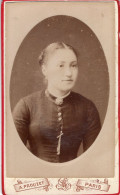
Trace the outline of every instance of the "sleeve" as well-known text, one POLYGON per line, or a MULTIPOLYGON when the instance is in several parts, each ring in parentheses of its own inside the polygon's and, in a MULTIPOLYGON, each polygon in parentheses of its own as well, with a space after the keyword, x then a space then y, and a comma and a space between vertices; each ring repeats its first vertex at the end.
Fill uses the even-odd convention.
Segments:
POLYGON ((13 112, 13 119, 17 130, 20 137, 25 145, 26 145, 28 136, 29 124, 29 110, 26 104, 22 98, 17 104, 14 109, 13 112))
POLYGON ((87 110, 87 117, 85 127, 85 133, 83 137, 83 150, 86 151, 92 144, 94 142, 100 131, 101 127, 100 119, 99 114, 95 106, 91 101, 88 105, 87 110))

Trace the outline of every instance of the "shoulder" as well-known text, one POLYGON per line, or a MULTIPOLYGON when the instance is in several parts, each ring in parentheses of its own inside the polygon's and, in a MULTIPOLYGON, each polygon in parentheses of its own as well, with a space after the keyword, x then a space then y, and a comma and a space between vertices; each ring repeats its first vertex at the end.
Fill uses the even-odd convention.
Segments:
POLYGON ((29 103, 33 102, 37 100, 40 100, 42 96, 43 92, 43 90, 39 91, 38 91, 31 94, 22 98, 22 99, 25 103, 29 103))
POLYGON ((75 103, 75 105, 77 101, 77 109, 79 110, 83 110, 86 114, 89 119, 91 118, 92 121, 93 119, 96 120, 100 121, 99 113, 97 108, 95 104, 89 99, 85 97, 80 94, 73 92, 71 93, 73 94, 71 94, 73 98, 73 100, 75 103))
POLYGON ((89 99, 80 94, 75 92, 71 92, 71 97, 73 98, 71 98, 74 103, 77 104, 78 108, 85 110, 89 112, 89 111, 93 111, 98 112, 98 111, 95 104, 89 99))
POLYGON ((43 101, 42 101, 44 98, 44 90, 40 90, 42 91, 38 91, 31 94, 21 99, 24 101, 24 102, 27 108, 28 106, 29 110, 32 110, 34 107, 34 109, 38 109, 39 105, 41 105, 43 101))
POLYGON ((82 103, 87 105, 92 104, 94 103, 89 99, 80 94, 75 92, 71 92, 71 96, 73 100, 79 103, 82 103))
POLYGON ((30 107, 31 108, 33 104, 36 105, 34 104, 39 104, 37 103, 41 101, 42 93, 43 95, 43 90, 39 91, 38 91, 24 97, 19 100, 14 109, 16 108, 20 108, 21 110, 22 107, 27 109, 28 111, 30 107))

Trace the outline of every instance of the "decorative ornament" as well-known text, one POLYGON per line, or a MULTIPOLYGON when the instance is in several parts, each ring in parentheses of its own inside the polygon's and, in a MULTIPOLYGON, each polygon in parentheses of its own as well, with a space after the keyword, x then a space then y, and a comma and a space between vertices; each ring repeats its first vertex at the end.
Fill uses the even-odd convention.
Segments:
POLYGON ((63 104, 63 99, 61 98, 56 98, 55 103, 55 104, 59 105, 58 106, 63 104))

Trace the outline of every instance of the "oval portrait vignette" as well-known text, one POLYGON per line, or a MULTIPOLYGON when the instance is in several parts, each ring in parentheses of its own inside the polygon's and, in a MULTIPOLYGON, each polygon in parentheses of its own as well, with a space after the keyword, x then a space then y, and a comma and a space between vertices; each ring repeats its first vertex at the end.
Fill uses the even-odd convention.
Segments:
POLYGON ((86 24, 74 17, 62 15, 58 15, 47 18, 36 25, 27 35, 22 42, 17 52, 14 62, 11 74, 10 87, 10 101, 12 114, 16 129, 22 141, 32 154, 45 161, 55 163, 62 163, 70 161, 76 158, 86 151, 94 142, 99 134, 105 119, 108 104, 109 94, 109 76, 107 62, 101 45, 97 37, 91 29, 86 24))

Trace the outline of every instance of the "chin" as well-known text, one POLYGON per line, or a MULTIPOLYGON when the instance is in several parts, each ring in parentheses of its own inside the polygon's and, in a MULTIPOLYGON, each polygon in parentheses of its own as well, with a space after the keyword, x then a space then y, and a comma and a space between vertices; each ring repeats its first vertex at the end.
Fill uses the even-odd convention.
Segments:
POLYGON ((65 90, 68 91, 72 90, 73 86, 68 86, 70 87, 64 87, 65 90))
POLYGON ((61 91, 67 92, 72 90, 72 88, 65 88, 61 89, 61 91))
POLYGON ((58 89, 59 91, 64 92, 68 92, 72 90, 73 86, 72 84, 72 86, 68 85, 70 86, 64 86, 66 85, 62 86, 62 84, 58 89))

